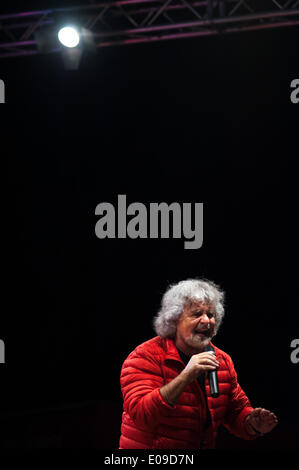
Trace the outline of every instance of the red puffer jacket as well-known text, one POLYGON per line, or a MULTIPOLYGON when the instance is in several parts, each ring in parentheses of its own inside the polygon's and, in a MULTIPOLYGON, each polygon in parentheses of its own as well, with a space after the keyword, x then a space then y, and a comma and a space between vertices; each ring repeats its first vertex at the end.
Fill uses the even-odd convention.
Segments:
POLYGON ((123 363, 120 380, 124 403, 124 410, 122 418, 121 435, 119 445, 119 449, 185 449, 214 448, 218 428, 222 423, 235 435, 244 439, 253 439, 246 431, 243 423, 245 418, 253 409, 248 399, 238 383, 233 363, 229 355, 214 346, 217 358, 220 364, 218 370, 219 398, 211 398, 208 378, 205 383, 209 409, 212 421, 210 426, 203 433, 203 425, 206 419, 207 412, 203 393, 197 381, 190 383, 181 395, 176 405, 172 406, 165 401, 160 393, 160 388, 172 380, 182 371, 185 366, 180 357, 173 340, 156 337, 138 346, 123 363))

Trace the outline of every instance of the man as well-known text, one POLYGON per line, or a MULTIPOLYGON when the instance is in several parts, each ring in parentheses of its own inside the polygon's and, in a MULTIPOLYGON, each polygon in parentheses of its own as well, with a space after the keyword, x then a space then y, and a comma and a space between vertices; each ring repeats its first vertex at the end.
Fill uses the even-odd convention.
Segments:
POLYGON ((212 281, 190 279, 171 286, 163 296, 161 308, 154 321, 154 325, 157 336, 138 346, 128 357, 122 366, 120 382, 124 401, 124 408, 119 449, 185 449, 214 448, 218 429, 222 424, 232 433, 238 437, 249 440, 269 432, 277 425, 277 418, 273 413, 262 408, 253 408, 237 380, 237 376, 231 357, 210 342, 217 332, 224 316, 224 293, 212 281), (215 398, 211 397, 208 376, 208 371, 217 370, 219 386, 219 396, 215 398), (203 350, 209 343, 213 346, 216 356, 203 350))

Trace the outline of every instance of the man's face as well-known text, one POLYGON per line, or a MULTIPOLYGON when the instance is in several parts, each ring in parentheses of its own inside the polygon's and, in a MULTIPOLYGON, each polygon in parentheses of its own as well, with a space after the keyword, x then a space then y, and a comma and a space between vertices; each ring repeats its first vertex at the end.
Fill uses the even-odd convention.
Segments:
POLYGON ((188 303, 187 303, 178 321, 177 326, 175 342, 176 345, 179 349, 188 354, 195 354, 203 351, 204 347, 208 345, 213 335, 215 328, 215 313, 211 304, 198 301, 193 301, 188 303))

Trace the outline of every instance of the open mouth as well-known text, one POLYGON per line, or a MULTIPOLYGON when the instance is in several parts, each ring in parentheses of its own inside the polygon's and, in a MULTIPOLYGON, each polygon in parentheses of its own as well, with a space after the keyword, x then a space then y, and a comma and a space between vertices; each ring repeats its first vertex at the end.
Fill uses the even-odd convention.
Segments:
POLYGON ((206 337, 209 337, 210 335, 210 331, 208 330, 205 330, 201 331, 195 331, 195 334, 198 335, 202 335, 206 337))

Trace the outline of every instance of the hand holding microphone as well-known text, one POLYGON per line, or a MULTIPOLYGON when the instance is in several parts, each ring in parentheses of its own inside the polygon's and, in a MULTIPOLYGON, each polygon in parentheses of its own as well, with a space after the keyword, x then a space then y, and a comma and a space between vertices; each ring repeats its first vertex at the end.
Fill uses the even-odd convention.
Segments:
POLYGON ((192 382, 192 381, 197 379, 199 375, 203 372, 209 372, 207 373, 216 372, 216 368, 220 365, 216 358, 214 353, 210 350, 192 356, 189 361, 185 368, 181 373, 187 379, 188 383, 192 382))

